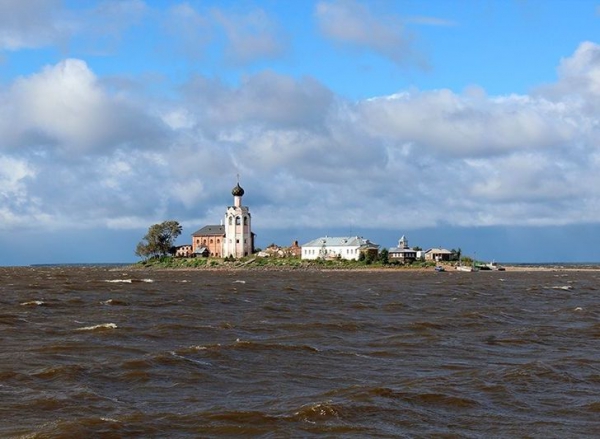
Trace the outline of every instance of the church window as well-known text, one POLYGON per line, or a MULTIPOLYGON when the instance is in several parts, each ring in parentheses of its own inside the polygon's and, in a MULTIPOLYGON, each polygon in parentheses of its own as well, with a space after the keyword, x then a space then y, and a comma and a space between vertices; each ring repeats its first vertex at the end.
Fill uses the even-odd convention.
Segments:
POLYGON ((236 218, 236 225, 240 225, 241 223, 241 219, 238 215, 236 218))
POLYGON ((245 226, 248 224, 248 220, 246 216, 244 216, 244 220, 243 222, 245 226))
POLYGON ((220 239, 218 239, 216 241, 218 245, 220 243, 220 239))
POLYGON ((239 244, 239 239, 236 239, 236 243, 239 244))
POLYGON ((230 215, 229 220, 229 225, 232 225, 232 218, 230 215))
POLYGON ((213 239, 210 239, 210 243, 212 244, 213 243, 213 239))

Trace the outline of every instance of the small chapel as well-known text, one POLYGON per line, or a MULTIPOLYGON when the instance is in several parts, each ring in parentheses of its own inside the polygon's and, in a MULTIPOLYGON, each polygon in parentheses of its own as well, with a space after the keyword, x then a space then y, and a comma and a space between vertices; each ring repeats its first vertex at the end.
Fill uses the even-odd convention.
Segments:
POLYGON ((243 205, 242 198, 245 192, 239 183, 232 189, 233 201, 233 205, 227 207, 224 218, 220 225, 208 225, 200 229, 192 234, 192 251, 194 255, 209 257, 230 257, 239 258, 250 255, 254 253, 254 241, 255 235, 252 231, 251 226, 251 215, 248 207, 243 205))

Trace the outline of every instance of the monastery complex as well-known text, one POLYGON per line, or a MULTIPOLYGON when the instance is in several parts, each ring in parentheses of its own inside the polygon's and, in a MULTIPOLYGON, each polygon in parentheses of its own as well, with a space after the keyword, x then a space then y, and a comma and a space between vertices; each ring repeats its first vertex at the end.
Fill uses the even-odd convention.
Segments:
MULTIPOLYGON (((255 235, 252 231, 252 219, 248 206, 243 205, 244 190, 238 182, 231 192, 233 199, 233 205, 228 206, 223 219, 219 225, 206 225, 192 234, 192 244, 177 247, 176 256, 187 256, 226 258, 232 257, 237 259, 255 254, 255 235)), ((303 259, 311 260, 320 259, 337 259, 358 260, 363 255, 378 256, 380 246, 362 237, 357 236, 345 237, 333 237, 325 236, 313 240, 301 246, 295 241, 291 248, 283 249, 274 245, 258 253, 257 257, 270 257, 299 256, 303 259)), ((444 261, 449 261, 454 254, 449 250, 437 248, 424 251, 417 251, 410 248, 407 239, 403 236, 399 240, 398 247, 393 247, 388 250, 389 260, 404 264, 411 263, 417 260, 444 261)))

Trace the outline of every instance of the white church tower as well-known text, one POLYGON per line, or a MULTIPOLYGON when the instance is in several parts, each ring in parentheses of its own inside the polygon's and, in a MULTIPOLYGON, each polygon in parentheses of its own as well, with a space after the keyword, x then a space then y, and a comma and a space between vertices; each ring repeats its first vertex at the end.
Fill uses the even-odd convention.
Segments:
POLYGON ((253 236, 251 229, 251 217, 248 207, 242 205, 242 198, 244 194, 244 189, 240 186, 238 181, 237 185, 233 188, 232 193, 234 200, 234 205, 227 208, 224 225, 225 231, 225 236, 223 244, 223 257, 233 256, 234 258, 238 258, 251 255, 254 249, 253 236))

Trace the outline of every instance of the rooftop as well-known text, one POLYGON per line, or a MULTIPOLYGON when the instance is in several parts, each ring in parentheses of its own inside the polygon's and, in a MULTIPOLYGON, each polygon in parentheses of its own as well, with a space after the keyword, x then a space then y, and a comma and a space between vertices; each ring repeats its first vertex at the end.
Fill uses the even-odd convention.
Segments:
POLYGON ((379 245, 375 244, 364 238, 356 236, 352 237, 331 237, 325 236, 311 241, 301 246, 304 247, 320 247, 324 246, 329 247, 342 247, 346 246, 350 247, 361 246, 370 246, 379 247, 379 245))
POLYGON ((223 225, 207 225, 193 233, 192 236, 197 236, 218 235, 224 235, 225 233, 225 229, 223 225))

